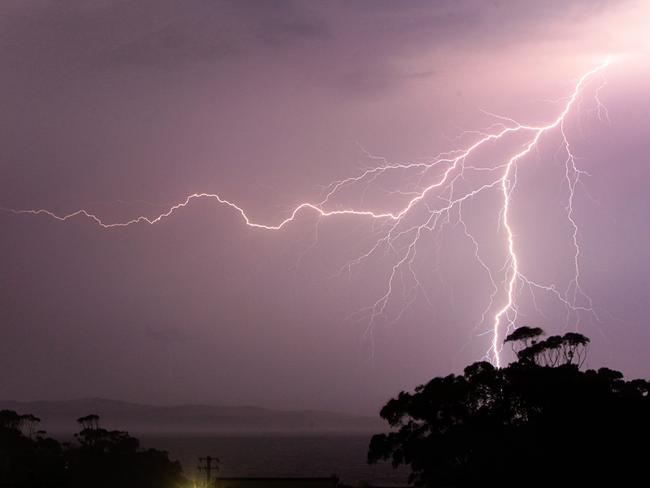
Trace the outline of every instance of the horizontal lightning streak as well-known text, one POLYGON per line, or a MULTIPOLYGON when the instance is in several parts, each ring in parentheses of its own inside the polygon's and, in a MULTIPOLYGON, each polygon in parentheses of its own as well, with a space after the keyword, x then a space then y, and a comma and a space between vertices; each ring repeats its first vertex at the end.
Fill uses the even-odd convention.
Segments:
MULTIPOLYGON (((410 290, 408 304, 413 302, 416 289, 424 290, 413 267, 422 233, 449 225, 451 209, 458 209, 458 219, 465 235, 472 243, 475 258, 488 275, 492 286, 489 304, 483 314, 482 322, 496 300, 498 289, 492 270, 480 256, 479 243, 469 231, 462 217, 462 204, 487 190, 498 188, 502 196, 500 219, 506 235, 505 301, 494 315, 491 328, 492 340, 487 355, 497 366, 501 366, 500 343, 504 320, 507 328, 514 326, 517 313, 515 302, 516 286, 519 279, 531 289, 539 289, 553 294, 566 306, 568 311, 591 310, 591 301, 588 307, 576 306, 578 295, 586 297, 580 286, 578 230, 573 211, 574 192, 581 172, 576 165, 565 130, 564 123, 588 79, 606 67, 611 61, 606 60, 581 76, 558 117, 547 125, 535 126, 521 124, 510 118, 483 112, 501 120, 490 129, 500 128, 492 133, 474 132, 481 137, 467 148, 442 153, 429 161, 400 164, 386 164, 368 169, 355 176, 335 181, 326 187, 324 199, 317 203, 304 202, 297 205, 285 219, 276 224, 261 223, 252 219, 243 208, 215 193, 193 193, 156 217, 139 216, 123 222, 106 222, 97 215, 85 209, 61 215, 46 209, 2 209, 15 214, 45 215, 59 221, 65 221, 78 217, 85 217, 104 229, 122 228, 137 224, 157 224, 197 199, 212 199, 238 213, 247 226, 272 231, 280 230, 295 220, 301 211, 313 211, 320 217, 355 216, 381 220, 389 223, 387 232, 367 252, 342 267, 349 271, 384 246, 397 258, 389 274, 385 293, 371 306, 361 310, 369 314, 368 332, 376 318, 383 315, 394 291, 393 287, 398 275, 406 269, 414 285, 410 290), (566 156, 566 179, 569 189, 567 217, 571 225, 575 274, 565 293, 561 294, 553 285, 542 285, 527 278, 520 272, 520 264, 515 247, 515 237, 510 220, 512 194, 516 186, 515 172, 517 163, 537 146, 543 135, 559 127, 566 156), (444 168, 440 177, 430 184, 414 189, 388 192, 411 197, 401 208, 388 212, 377 212, 363 208, 328 209, 331 200, 335 198, 343 188, 361 183, 370 184, 379 176, 389 172, 402 172, 415 171, 421 182, 431 169, 444 168), (530 137, 521 150, 504 162, 488 168, 466 165, 466 160, 481 148, 514 133, 526 133, 530 137), (465 178, 466 171, 488 174, 500 172, 497 178, 459 196, 454 196, 456 181, 465 178), (422 222, 401 228, 405 219, 420 202, 427 215, 422 222), (425 201, 428 195, 437 190, 444 192, 439 197, 446 203, 439 207, 433 207, 425 201)), ((598 114, 607 112, 597 97, 598 114)))

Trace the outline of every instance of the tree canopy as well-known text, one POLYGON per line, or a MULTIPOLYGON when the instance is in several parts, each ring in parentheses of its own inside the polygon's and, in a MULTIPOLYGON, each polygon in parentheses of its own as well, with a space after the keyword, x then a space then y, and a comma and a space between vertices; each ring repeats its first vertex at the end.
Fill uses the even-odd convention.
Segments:
POLYGON ((383 407, 380 414, 390 425, 391 432, 372 436, 367 461, 391 460, 394 466, 405 465, 411 468, 410 481, 419 486, 441 487, 466 486, 584 486, 592 482, 610 482, 617 486, 634 479, 645 479, 650 437, 650 382, 643 380, 624 381, 622 373, 605 368, 581 371, 589 339, 576 332, 541 340, 542 329, 520 328, 509 335, 505 341, 514 343, 518 359, 507 367, 499 369, 487 362, 477 362, 465 368, 463 374, 438 377, 416 388, 413 393, 402 392, 383 407))

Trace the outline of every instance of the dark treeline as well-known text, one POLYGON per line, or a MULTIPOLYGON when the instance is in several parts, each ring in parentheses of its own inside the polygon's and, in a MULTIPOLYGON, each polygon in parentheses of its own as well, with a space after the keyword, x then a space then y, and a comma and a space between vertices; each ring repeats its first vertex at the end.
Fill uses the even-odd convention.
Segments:
MULTIPOLYGON (((435 378, 412 393, 402 392, 383 407, 380 414, 392 427, 391 432, 372 436, 367 461, 390 460, 395 466, 406 465, 411 469, 410 483, 424 487, 517 486, 547 487, 566 486, 645 486, 649 483, 647 463, 650 458, 650 382, 642 380, 625 381, 621 373, 607 368, 582 371, 590 339, 575 332, 542 340, 543 330, 522 326, 504 340, 511 345, 518 360, 503 368, 497 368, 486 362, 478 362, 466 367, 463 374, 435 378)), ((141 448, 138 441, 126 432, 102 429, 96 414, 79 418, 80 430, 71 443, 61 443, 38 430, 39 418, 4 409, 0 414, 0 487, 123 488, 172 488, 186 483, 179 464, 170 460, 167 452, 141 448)))
POLYGON ((0 487, 32 488, 43 487, 78 488, 132 488, 169 488, 176 487, 185 482, 180 464, 170 460, 166 452, 153 449, 141 449, 138 440, 126 432, 102 429, 99 425, 99 416, 91 415, 78 419, 81 431, 75 435, 75 442, 63 443, 46 436, 45 432, 38 430, 39 419, 31 414, 20 415, 12 410, 1 410, 0 415, 0 487))
POLYGON ((436 378, 416 388, 414 393, 402 392, 383 407, 380 414, 392 427, 391 433, 375 435, 370 442, 368 461, 391 460, 394 466, 405 465, 411 468, 410 480, 414 485, 432 487, 507 486, 647 486, 650 455, 650 382, 643 380, 624 381, 622 373, 605 368, 581 371, 590 340, 581 334, 571 333, 542 340, 543 330, 536 328, 521 327, 510 334, 504 342, 511 343, 518 359, 507 367, 498 369, 486 362, 475 363, 465 368, 464 374, 436 378))

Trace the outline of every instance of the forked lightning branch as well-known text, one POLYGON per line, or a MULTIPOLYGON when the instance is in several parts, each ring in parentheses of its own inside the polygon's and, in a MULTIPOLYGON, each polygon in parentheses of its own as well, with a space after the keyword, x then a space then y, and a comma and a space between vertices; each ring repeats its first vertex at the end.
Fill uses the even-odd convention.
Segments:
MULTIPOLYGON (((293 222, 300 213, 311 212, 322 218, 348 216, 379 221, 381 232, 372 246, 344 267, 350 269, 380 252, 393 257, 386 275, 384 291, 373 303, 361 310, 370 331, 377 320, 388 315, 388 304, 401 301, 396 319, 413 303, 416 291, 422 288, 415 260, 418 252, 426 252, 423 235, 443 230, 453 210, 474 250, 474 257, 492 283, 483 317, 477 318, 491 335, 486 355, 495 365, 501 366, 501 346, 504 335, 518 322, 518 291, 525 287, 532 293, 546 293, 552 295, 570 312, 593 311, 589 297, 584 293, 580 281, 580 248, 577 223, 574 213, 574 201, 576 186, 584 173, 577 165, 565 124, 569 115, 578 109, 579 101, 587 86, 597 81, 610 63, 609 58, 581 76, 562 104, 555 117, 543 125, 525 125, 505 117, 499 117, 499 123, 465 148, 444 153, 423 162, 392 164, 384 163, 347 178, 332 182, 321 199, 297 204, 288 214, 274 222, 257 221, 246 212, 243 206, 216 193, 193 193, 155 217, 137 216, 122 222, 108 222, 84 208, 67 214, 59 214, 47 209, 4 209, 18 215, 44 215, 59 221, 66 221, 77 217, 84 218, 107 230, 136 225, 155 225, 196 200, 206 199, 228 207, 238 214, 245 225, 265 231, 280 231, 293 222), (573 258, 573 276, 568 286, 562 289, 551 283, 541 283, 528 277, 517 252, 518 245, 511 213, 515 202, 513 194, 517 184, 517 169, 543 141, 545 135, 554 131, 560 135, 564 165, 564 175, 568 189, 566 217, 572 231, 570 242, 573 258), (503 247, 506 260, 500 267, 491 266, 482 258, 481 244, 463 219, 463 204, 486 192, 497 192, 501 203, 497 210, 497 217, 504 232, 503 247), (350 189, 372 185, 379 178, 394 175, 401 181, 416 181, 399 191, 408 198, 390 211, 380 211, 362 204, 342 208, 337 198, 350 189), (513 153, 489 166, 470 164, 468 159, 484 148, 516 135, 525 141, 513 153), (480 184, 465 188, 472 174, 479 174, 483 177, 480 184), (409 279, 408 291, 404 292, 404 275, 409 279)), ((596 104, 602 109, 596 89, 596 104)))

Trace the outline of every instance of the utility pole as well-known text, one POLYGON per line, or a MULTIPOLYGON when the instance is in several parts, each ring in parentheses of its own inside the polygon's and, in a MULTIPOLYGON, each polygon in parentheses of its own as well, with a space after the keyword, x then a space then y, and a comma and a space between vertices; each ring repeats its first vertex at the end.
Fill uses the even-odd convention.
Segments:
POLYGON ((212 479, 212 472, 218 472, 220 463, 219 459, 215 457, 208 456, 199 458, 199 462, 198 471, 205 471, 206 475, 206 486, 210 486, 212 479))

